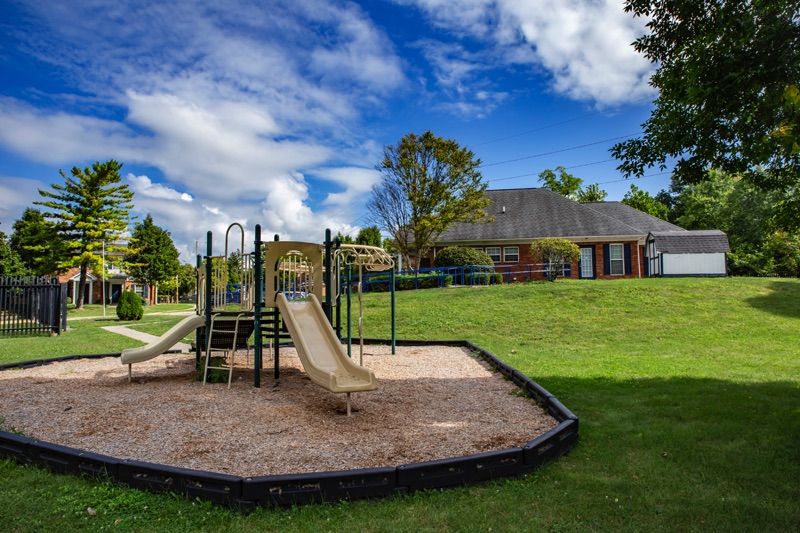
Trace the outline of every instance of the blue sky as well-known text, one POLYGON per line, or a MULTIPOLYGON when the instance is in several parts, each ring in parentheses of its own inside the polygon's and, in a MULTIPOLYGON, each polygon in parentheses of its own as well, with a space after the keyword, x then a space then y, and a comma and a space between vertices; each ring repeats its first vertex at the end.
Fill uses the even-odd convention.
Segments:
MULTIPOLYGON (((405 133, 431 131, 472 149, 483 162, 482 173, 491 189, 539 186, 538 173, 562 164, 588 184, 599 182, 613 200, 620 200, 632 183, 621 176, 607 151, 614 142, 638 134, 656 95, 647 82, 654 68, 629 45, 644 29, 644 21, 624 13, 622 0, 307 0, 159 1, 101 0, 26 1, 4 0, 0 7, 0 230, 10 234, 13 221, 39 197, 36 190, 62 181, 57 171, 113 158, 124 163, 123 178, 133 191, 137 216, 151 213, 156 224, 170 231, 184 261, 194 262, 196 240, 203 247, 206 231, 213 230, 218 243, 230 223, 241 222, 248 230, 248 249, 255 224, 260 223, 266 237, 278 232, 283 240, 322 241, 325 227, 353 236, 366 222, 364 206, 379 175, 375 169, 385 145, 396 144, 405 133)), ((634 184, 654 194, 668 185, 669 176, 655 169, 634 184)))

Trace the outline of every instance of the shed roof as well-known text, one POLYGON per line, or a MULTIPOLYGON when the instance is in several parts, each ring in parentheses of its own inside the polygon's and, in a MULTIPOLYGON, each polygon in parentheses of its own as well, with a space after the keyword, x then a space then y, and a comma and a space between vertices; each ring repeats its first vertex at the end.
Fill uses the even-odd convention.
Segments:
POLYGON ((729 242, 726 234, 719 230, 697 230, 691 231, 684 230, 680 231, 651 231, 648 240, 652 239, 655 243, 657 251, 661 253, 681 254, 686 253, 715 253, 730 252, 729 242))

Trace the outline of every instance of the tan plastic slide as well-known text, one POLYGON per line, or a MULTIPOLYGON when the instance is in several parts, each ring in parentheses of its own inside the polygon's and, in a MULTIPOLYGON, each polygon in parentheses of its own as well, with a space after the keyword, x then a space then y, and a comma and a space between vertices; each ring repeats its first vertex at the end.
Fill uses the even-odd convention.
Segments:
POLYGON ((282 314, 304 368, 313 382, 334 393, 377 390, 377 380, 372 370, 361 366, 348 357, 345 350, 326 317, 319 301, 314 294, 310 294, 308 301, 288 301, 283 293, 278 293, 276 297, 277 306, 282 314))
POLYGON ((205 325, 205 317, 195 315, 186 318, 174 326, 155 341, 143 347, 125 349, 122 353, 120 359, 122 364, 131 364, 145 361, 156 357, 164 353, 188 334, 194 330, 205 325))

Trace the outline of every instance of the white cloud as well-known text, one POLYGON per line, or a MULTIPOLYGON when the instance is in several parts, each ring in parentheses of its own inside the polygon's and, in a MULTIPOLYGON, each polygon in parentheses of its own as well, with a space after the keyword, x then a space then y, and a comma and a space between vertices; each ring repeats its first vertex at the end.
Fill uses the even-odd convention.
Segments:
POLYGON ((37 180, 26 178, 3 176, 0 180, 0 223, 1 221, 0 230, 8 236, 13 232, 12 226, 14 221, 20 217, 25 208, 30 207, 35 207, 32 202, 43 199, 38 193, 38 189, 49 190, 48 185, 37 180))
POLYGON ((132 183, 130 189, 136 194, 145 196, 156 199, 185 202, 192 202, 193 198, 189 194, 180 192, 174 189, 168 187, 162 184, 154 183, 146 176, 137 176, 129 173, 125 178, 132 183))
POLYGON ((54 113, 36 109, 29 104, 5 97, 0 97, 0 143, 32 160, 45 163, 60 164, 71 161, 124 156, 129 154, 139 143, 125 125, 118 122, 81 115, 58 112, 54 113))
POLYGON ((340 206, 352 204, 357 202, 365 203, 373 185, 379 181, 381 175, 377 170, 357 167, 318 168, 312 172, 317 177, 328 180, 337 184, 345 189, 341 192, 329 193, 323 204, 340 206))
MULTIPOLYGON (((463 58, 452 59, 451 73, 467 72, 479 68, 497 66, 496 61, 507 66, 527 65, 533 69, 545 68, 552 80, 552 89, 573 99, 588 101, 604 106, 633 101, 654 93, 648 82, 654 68, 647 60, 635 52, 630 43, 645 32, 644 21, 623 12, 623 0, 493 0, 394 0, 401 5, 416 5, 437 25, 461 37, 477 38, 490 45, 494 54, 485 61, 475 57, 473 64, 464 64, 463 58)), ((435 69, 441 72, 445 70, 436 56, 429 56, 435 69)))

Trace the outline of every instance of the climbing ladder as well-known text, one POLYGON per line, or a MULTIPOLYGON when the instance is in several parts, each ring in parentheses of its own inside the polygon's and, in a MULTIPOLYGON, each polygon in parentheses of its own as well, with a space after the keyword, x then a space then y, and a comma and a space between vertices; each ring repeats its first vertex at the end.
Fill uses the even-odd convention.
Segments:
POLYGON ((228 389, 231 385, 236 349, 247 349, 247 362, 249 365, 249 348, 248 339, 254 330, 254 323, 252 314, 241 312, 238 313, 216 313, 212 315, 210 333, 207 338, 203 338, 205 334, 204 327, 198 334, 201 342, 205 347, 204 371, 203 384, 207 382, 209 370, 228 370, 228 389), (212 366, 212 351, 222 352, 224 358, 228 360, 226 366, 212 366), (234 320, 218 318, 236 315, 234 320))

